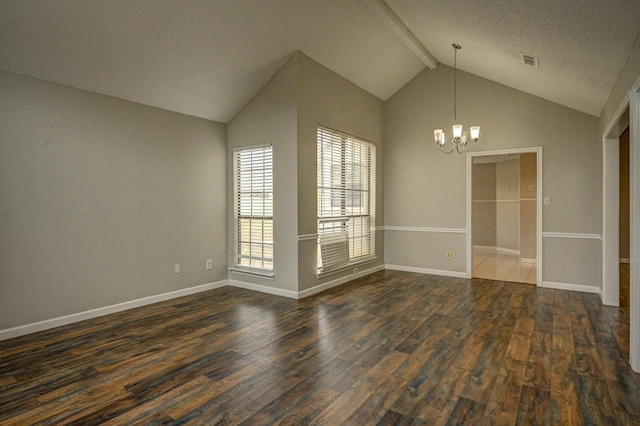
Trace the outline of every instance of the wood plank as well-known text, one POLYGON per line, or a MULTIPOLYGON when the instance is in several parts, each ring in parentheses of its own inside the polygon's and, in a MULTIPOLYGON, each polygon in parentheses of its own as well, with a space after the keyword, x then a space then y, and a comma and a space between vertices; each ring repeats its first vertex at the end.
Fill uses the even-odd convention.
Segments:
POLYGON ((537 425, 545 425, 551 423, 551 410, 549 409, 550 401, 550 391, 524 385, 522 389, 521 394, 520 403, 516 420, 516 424, 537 425))
POLYGON ((331 404, 323 410, 314 421, 322 425, 336 425, 344 423, 373 393, 377 389, 381 386, 385 386, 388 379, 391 374, 409 355, 398 352, 392 352, 366 374, 349 389, 340 396, 331 404))
POLYGON ((523 382, 525 384, 543 390, 550 390, 551 380, 551 358, 552 354, 551 347, 551 335, 537 332, 533 332, 531 338, 529 354, 523 382))

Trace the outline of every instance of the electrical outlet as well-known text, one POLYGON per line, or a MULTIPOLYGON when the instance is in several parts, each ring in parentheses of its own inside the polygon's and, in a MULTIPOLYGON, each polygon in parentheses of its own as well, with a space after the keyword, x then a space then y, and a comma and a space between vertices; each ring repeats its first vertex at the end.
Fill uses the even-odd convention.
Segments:
POLYGON ((353 274, 357 274, 359 270, 357 267, 353 269, 353 274))
POLYGON ((207 270, 211 270, 212 268, 212 259, 207 259, 206 264, 206 268, 207 270))
POLYGON ((532 184, 528 185, 528 191, 534 191, 535 189, 535 185, 530 185, 532 184))
POLYGON ((446 259, 452 259, 452 252, 450 251, 446 251, 445 254, 446 259))
POLYGON ((174 272, 175 274, 179 274, 180 272, 180 264, 175 264, 174 267, 174 272))

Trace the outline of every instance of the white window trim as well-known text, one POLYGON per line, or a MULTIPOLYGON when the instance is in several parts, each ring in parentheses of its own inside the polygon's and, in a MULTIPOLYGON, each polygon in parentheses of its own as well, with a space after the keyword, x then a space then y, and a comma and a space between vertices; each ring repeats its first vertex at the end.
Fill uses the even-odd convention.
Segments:
MULTIPOLYGON (((233 196, 234 248, 232 266, 228 269, 232 272, 240 274, 249 275, 272 279, 274 276, 274 270, 265 268, 248 266, 237 263, 238 259, 238 246, 240 242, 238 239, 239 228, 238 230, 238 221, 239 217, 238 210, 238 200, 237 173, 236 169, 237 165, 237 153, 245 151, 266 148, 273 148, 271 143, 262 144, 238 147, 233 148, 232 166, 233 170, 233 196)), ((273 165, 273 149, 271 152, 271 183, 272 187, 271 192, 272 197, 275 191, 273 187, 274 184, 273 179, 274 170, 273 165)), ((271 217, 272 227, 274 222, 274 213, 272 208, 271 217)), ((275 254, 274 252, 271 259, 272 267, 274 262, 275 254)), ((275 252, 275 243, 271 242, 273 249, 275 252)))
MULTIPOLYGON (((376 260, 375 204, 376 198, 376 144, 369 141, 323 126, 318 126, 316 144, 322 132, 326 132, 329 136, 328 140, 335 138, 340 140, 344 144, 345 139, 350 139, 355 145, 349 148, 354 154, 358 152, 357 144, 367 145, 368 158, 366 179, 367 183, 366 191, 368 198, 366 214, 362 212, 347 214, 342 217, 348 220, 360 217, 366 217, 370 222, 369 232, 365 234, 369 240, 368 249, 370 254, 351 259, 348 252, 349 260, 345 263, 334 265, 328 269, 324 266, 320 267, 321 258, 318 258, 318 267, 316 271, 317 278, 342 271, 364 263, 368 263, 376 260)), ((323 234, 319 226, 323 222, 339 221, 340 217, 320 217, 321 206, 319 194, 317 221, 318 225, 318 250, 321 250, 321 239, 328 235, 330 240, 330 234, 323 234)), ((334 252, 344 252, 341 242, 334 243, 332 240, 328 244, 334 252)), ((333 185, 327 185, 326 180, 323 186, 317 181, 317 187, 319 192, 321 187, 328 188, 333 185)), ((320 177, 321 158, 318 154, 318 180, 320 177)), ((347 191, 353 192, 353 188, 346 186, 347 191)), ((363 166, 366 163, 348 163, 363 166)), ((346 167, 342 157, 342 168, 346 167)), ((354 238, 349 235, 349 241, 354 238)), ((347 245, 347 250, 352 250, 347 245)), ((352 176, 350 173, 345 176, 352 176)), ((340 233, 335 235, 339 237, 340 233)))

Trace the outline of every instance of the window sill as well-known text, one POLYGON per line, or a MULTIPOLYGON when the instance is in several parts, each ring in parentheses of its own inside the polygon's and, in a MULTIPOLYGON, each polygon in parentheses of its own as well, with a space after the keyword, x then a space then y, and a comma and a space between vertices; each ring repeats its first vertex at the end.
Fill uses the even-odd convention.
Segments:
POLYGON ((273 280, 275 275, 272 271, 253 269, 247 269, 235 267, 228 268, 230 272, 235 273, 242 275, 253 276, 266 279, 273 280))
POLYGON ((347 264, 334 269, 331 269, 327 271, 319 271, 316 273, 316 277, 319 278, 339 273, 349 269, 360 265, 372 263, 376 261, 379 257, 373 256, 351 262, 347 264))

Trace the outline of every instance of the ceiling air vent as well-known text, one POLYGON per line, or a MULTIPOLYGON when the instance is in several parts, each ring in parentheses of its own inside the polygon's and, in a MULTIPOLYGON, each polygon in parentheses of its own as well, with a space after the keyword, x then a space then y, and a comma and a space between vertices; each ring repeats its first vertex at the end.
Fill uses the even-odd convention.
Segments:
POLYGON ((529 66, 538 67, 538 57, 530 55, 525 54, 521 54, 522 58, 524 64, 529 66))

